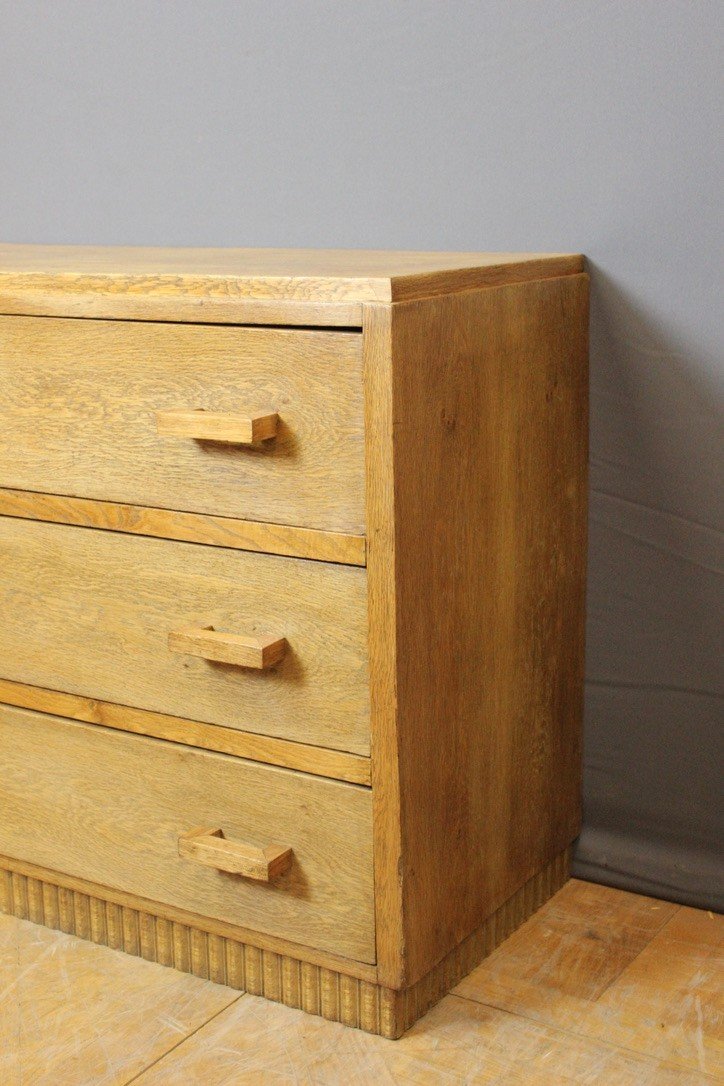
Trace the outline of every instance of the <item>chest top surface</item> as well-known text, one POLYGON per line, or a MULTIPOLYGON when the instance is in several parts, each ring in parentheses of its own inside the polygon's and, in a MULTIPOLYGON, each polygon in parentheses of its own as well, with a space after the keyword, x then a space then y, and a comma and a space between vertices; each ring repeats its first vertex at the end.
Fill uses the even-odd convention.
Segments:
MULTIPOLYGON (((211 298, 218 304, 225 296, 229 303, 241 300, 274 303, 358 304, 400 301, 482 287, 577 273, 583 269, 583 258, 577 254, 460 253, 373 250, 206 248, 150 248, 0 244, 0 312, 42 313, 42 297, 62 292, 121 298, 127 292, 139 296, 182 295, 211 298)), ((118 316, 129 315, 119 300, 118 316)), ((112 305, 104 315, 115 316, 112 305)))

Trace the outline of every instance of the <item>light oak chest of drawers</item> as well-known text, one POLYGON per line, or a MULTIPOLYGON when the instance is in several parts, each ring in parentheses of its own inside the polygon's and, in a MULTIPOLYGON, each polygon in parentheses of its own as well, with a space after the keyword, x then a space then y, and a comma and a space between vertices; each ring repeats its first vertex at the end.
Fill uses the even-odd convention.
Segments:
POLYGON ((0 246, 0 908, 360 1028, 395 1038, 564 882, 579 821, 587 448, 587 279, 580 256, 224 250, 141 250, 0 246))

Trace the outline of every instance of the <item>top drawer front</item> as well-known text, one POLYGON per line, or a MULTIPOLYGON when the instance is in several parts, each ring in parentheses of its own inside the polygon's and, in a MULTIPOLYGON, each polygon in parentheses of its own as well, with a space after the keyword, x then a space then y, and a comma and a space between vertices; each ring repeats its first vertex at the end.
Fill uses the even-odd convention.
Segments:
POLYGON ((361 334, 281 329, 41 318, 0 317, 0 486, 351 533, 364 532, 361 334), (194 409, 244 415, 270 409, 280 415, 276 438, 246 447, 158 434, 156 413, 194 409))

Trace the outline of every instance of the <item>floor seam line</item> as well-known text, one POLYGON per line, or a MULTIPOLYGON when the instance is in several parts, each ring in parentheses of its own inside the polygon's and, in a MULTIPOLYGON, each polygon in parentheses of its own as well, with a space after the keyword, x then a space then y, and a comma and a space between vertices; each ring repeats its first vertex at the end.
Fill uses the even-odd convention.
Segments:
POLYGON ((593 1044, 650 1062, 665 1063, 678 1070, 696 1073, 710 1079, 714 1082, 718 1080, 711 1073, 681 1062, 675 1057, 656 1055, 613 1043, 586 1033, 573 1031, 565 1028, 498 1005, 494 1003, 488 1003, 466 996, 460 995, 451 990, 449 995, 456 999, 516 1017, 537 1026, 542 1029, 548 1029, 567 1037, 588 1041, 593 1044))
POLYGON ((208 1018, 208 1019, 201 1023, 175 1044, 128 1080, 127 1080, 119 1086, 131 1086, 132 1083, 136 1082, 149 1071, 160 1063, 194 1036, 228 1009, 236 1004, 248 994, 247 992, 238 992, 235 998, 208 1018))
POLYGON ((610 981, 598 994, 595 1000, 591 1001, 595 1003, 613 987, 624 975, 627 971, 650 946, 677 916, 682 907, 678 905, 669 917, 657 930, 651 938, 626 964, 617 976, 610 981))

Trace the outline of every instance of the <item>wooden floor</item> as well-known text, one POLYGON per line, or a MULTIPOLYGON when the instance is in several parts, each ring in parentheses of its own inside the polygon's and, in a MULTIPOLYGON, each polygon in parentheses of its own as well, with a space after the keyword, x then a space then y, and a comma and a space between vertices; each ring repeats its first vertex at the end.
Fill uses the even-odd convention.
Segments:
POLYGON ((104 1086, 133 1083, 139 1086, 234 1086, 238 1084, 412 1084, 528 1086, 582 1084, 665 1086, 722 1082, 722 949, 724 917, 574 880, 398 1042, 385 1041, 293 1010, 5 916, 0 916, 0 1086, 104 1086))

